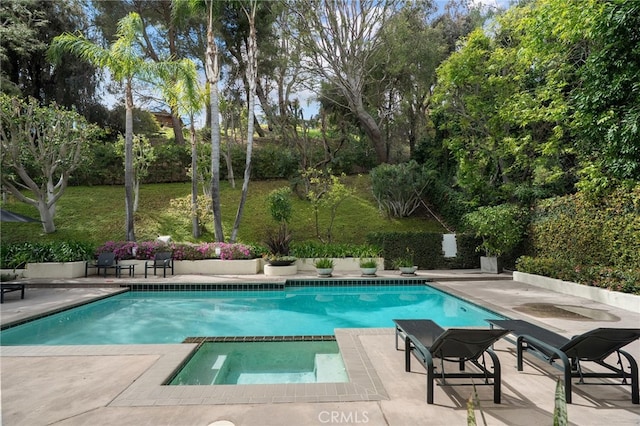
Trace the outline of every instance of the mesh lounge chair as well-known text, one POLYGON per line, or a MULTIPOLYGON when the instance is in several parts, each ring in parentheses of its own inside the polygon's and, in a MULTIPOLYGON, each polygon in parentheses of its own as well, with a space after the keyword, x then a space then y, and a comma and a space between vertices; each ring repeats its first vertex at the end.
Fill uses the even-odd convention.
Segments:
POLYGON ((423 364, 427 371, 427 404, 433 404, 434 396, 434 381, 437 376, 442 378, 445 385, 448 378, 481 378, 485 382, 476 384, 494 385, 494 402, 499 404, 501 400, 501 372, 499 360, 496 354, 492 351, 491 346, 510 331, 499 329, 451 329, 445 330, 430 320, 394 320, 396 327, 396 349, 398 335, 405 334, 405 371, 411 372, 411 358, 412 354, 423 364), (445 372, 444 361, 459 363, 459 372, 445 372), (479 368, 480 372, 465 372, 465 365, 468 362, 479 368), (486 366, 484 354, 487 353, 492 360, 493 371, 486 366), (440 358, 440 370, 438 374, 432 358, 440 358))
POLYGON ((622 384, 628 384, 629 379, 631 383, 632 404, 640 404, 637 361, 628 353, 620 349, 640 337, 640 329, 612 328, 598 328, 569 339, 561 335, 522 320, 487 320, 491 324, 501 328, 508 329, 517 337, 517 371, 523 371, 523 351, 531 352, 551 364, 556 364, 564 373, 565 394, 567 404, 572 402, 572 378, 579 378, 578 384, 585 384, 584 378, 622 378, 622 384), (611 372, 586 372, 581 369, 581 362, 595 362, 611 372), (617 366, 604 361, 612 354, 617 354, 617 366), (629 372, 625 371, 622 362, 623 356, 629 364, 629 372), (557 365, 558 360, 562 365, 557 365))
POLYGON ((119 275, 120 270, 117 265, 115 261, 115 253, 111 252, 104 252, 100 253, 96 262, 92 264, 86 263, 85 266, 85 277, 87 277, 89 268, 97 268, 97 275, 100 275, 100 269, 104 269, 104 276, 106 277, 107 273, 107 269, 115 269, 117 275, 119 275))
POLYGON ((163 277, 166 277, 166 272, 169 267, 171 271, 171 275, 174 275, 174 265, 171 252, 159 252, 154 255, 154 259, 149 261, 145 261, 145 278, 147 278, 147 273, 148 269, 153 269, 154 276, 156 273, 156 269, 162 268, 163 272, 163 277))

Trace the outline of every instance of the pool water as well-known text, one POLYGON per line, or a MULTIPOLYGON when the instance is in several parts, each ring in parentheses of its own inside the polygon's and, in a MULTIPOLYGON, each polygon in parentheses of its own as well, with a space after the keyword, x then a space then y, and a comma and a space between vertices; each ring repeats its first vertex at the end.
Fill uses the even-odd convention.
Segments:
POLYGON ((293 383, 325 383, 348 382, 348 376, 336 341, 264 342, 205 342, 169 384, 173 385, 268 384, 293 383))
POLYGON ((429 318, 443 327, 486 326, 485 319, 501 318, 497 314, 426 285, 361 285, 357 286, 321 286, 287 287, 283 290, 239 291, 160 291, 152 292, 130 291, 4 330, 0 334, 1 345, 59 345, 180 343, 187 337, 222 336, 276 336, 333 335, 336 328, 356 328, 393 327, 393 319, 429 318))

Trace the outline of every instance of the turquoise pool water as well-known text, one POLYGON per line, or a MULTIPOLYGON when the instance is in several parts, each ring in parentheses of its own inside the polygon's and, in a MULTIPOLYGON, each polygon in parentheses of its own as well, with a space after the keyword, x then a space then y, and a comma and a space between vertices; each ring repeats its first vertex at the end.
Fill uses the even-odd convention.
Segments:
POLYGON ((239 291, 203 291, 149 292, 131 291, 4 330, 0 334, 1 345, 69 345, 181 343, 186 337, 228 336, 334 335, 334 328, 393 327, 392 319, 430 318, 444 327, 487 325, 484 319, 501 317, 497 314, 425 285, 361 285, 357 286, 321 286, 287 287, 283 290, 239 291))
POLYGON ((329 383, 348 382, 348 376, 336 341, 305 341, 303 342, 226 342, 204 343, 170 383, 172 385, 266 384, 291 383, 329 383))

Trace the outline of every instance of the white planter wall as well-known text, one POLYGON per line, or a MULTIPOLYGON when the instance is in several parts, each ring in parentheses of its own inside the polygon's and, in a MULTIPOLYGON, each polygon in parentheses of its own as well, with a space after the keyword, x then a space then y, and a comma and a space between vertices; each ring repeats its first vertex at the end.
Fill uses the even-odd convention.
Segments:
POLYGON ((635 312, 640 311, 640 296, 626 293, 623 293, 576 283, 523 272, 513 271, 513 277, 514 281, 521 282, 561 293, 586 298, 595 301, 635 312))
POLYGON ((27 263, 24 275, 27 278, 40 278, 63 279, 69 279, 73 278, 84 277, 85 273, 85 261, 80 261, 78 262, 68 262, 58 263, 54 262, 40 263, 27 263))
MULTIPOLYGON (((178 261, 174 261, 174 270, 175 274, 191 274, 214 275, 248 275, 257 274, 261 271, 262 265, 262 259, 232 260, 206 259, 193 261, 186 260, 178 261)), ((144 266, 142 271, 144 274, 144 266)))

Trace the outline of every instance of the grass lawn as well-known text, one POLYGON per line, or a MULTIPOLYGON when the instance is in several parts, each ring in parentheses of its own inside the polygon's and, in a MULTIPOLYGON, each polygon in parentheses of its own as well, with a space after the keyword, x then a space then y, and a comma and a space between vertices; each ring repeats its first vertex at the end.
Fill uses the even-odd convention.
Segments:
MULTIPOLYGON (((120 241, 125 239, 124 186, 94 186, 90 187, 69 187, 59 201, 55 222, 57 230, 54 234, 44 234, 41 226, 36 223, 2 223, 1 242, 65 240, 87 241, 99 244, 109 240, 120 241)), ((388 219, 382 216, 372 195, 368 176, 348 177, 347 184, 356 191, 353 196, 346 200, 339 206, 332 230, 333 242, 364 244, 367 233, 380 231, 395 232, 417 231, 444 232, 438 222, 429 217, 415 217, 399 219, 388 219)), ((174 241, 193 241, 189 211, 175 206, 176 200, 184 199, 187 206, 190 199, 190 183, 142 184, 140 192, 140 207, 135 216, 135 233, 138 241, 153 240, 159 235, 171 235, 174 241)), ((260 244, 264 241, 267 230, 274 228, 274 223, 269 213, 266 198, 271 190, 289 185, 286 180, 250 182, 248 195, 239 231, 239 242, 260 244)), ((310 202, 293 197, 293 216, 290 226, 295 241, 317 240, 313 210, 310 202)), ((242 181, 233 189, 225 182, 221 183, 222 214, 225 237, 229 238, 240 199, 242 181)), ((3 208, 39 219, 37 209, 9 197, 3 208)), ((325 236, 328 225, 329 212, 320 211, 320 231, 325 236)), ((212 224, 210 219, 205 225, 205 232, 200 241, 213 241, 212 224)))

